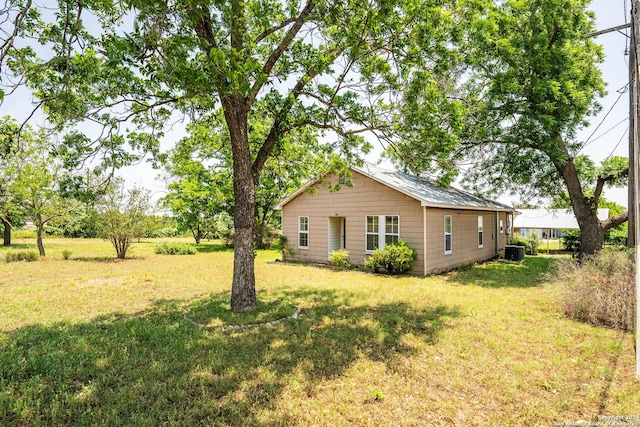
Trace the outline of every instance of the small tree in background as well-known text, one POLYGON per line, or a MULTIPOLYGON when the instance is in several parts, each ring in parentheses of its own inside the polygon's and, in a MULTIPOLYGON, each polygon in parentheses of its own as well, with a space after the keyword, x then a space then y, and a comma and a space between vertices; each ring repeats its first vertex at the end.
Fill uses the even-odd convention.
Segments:
POLYGON ((142 237, 148 232, 149 222, 147 213, 151 208, 149 191, 142 188, 135 187, 125 191, 123 180, 117 178, 108 188, 98 205, 99 216, 98 225, 99 235, 112 243, 116 250, 117 258, 124 259, 129 248, 134 241, 142 237))
POLYGON ((35 129, 28 126, 23 126, 18 144, 17 135, 11 133, 17 126, 13 119, 6 117, 0 120, 0 142, 6 145, 0 166, 0 193, 0 213, 6 234, 4 243, 9 244, 11 223, 21 216, 31 219, 36 229, 36 238, 39 255, 46 256, 43 241, 44 227, 53 220, 67 217, 78 206, 78 202, 71 197, 66 196, 60 189, 62 182, 68 179, 71 173, 54 153, 55 143, 43 129, 35 129))
POLYGON ((540 241, 538 234, 535 232, 529 232, 525 237, 530 254, 531 255, 537 255, 538 253, 538 248, 540 241))

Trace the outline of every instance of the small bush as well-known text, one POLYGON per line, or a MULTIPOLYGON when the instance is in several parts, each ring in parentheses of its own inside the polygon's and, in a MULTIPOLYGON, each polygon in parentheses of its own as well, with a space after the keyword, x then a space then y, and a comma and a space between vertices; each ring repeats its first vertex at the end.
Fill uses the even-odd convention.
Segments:
POLYGON ((279 235, 272 243, 270 247, 270 249, 275 250, 283 250, 286 246, 288 241, 287 237, 283 235, 279 235))
POLYGON ((622 247, 626 247, 627 245, 628 231, 626 226, 620 229, 616 228, 610 229, 605 233, 605 243, 611 245, 622 247))
POLYGON ((563 234, 562 241, 564 249, 570 251, 580 251, 581 232, 577 230, 563 230, 563 234))
POLYGON ((12 234, 12 238, 15 239, 34 239, 37 237, 36 234, 36 230, 34 229, 27 229, 23 228, 21 229, 13 229, 12 234))
POLYGON ((7 262, 28 261, 26 262, 36 261, 39 257, 38 253, 34 251, 21 251, 19 252, 10 252, 5 255, 5 261, 7 262))
POLYGON ((522 236, 513 236, 511 239, 511 244, 514 245, 521 246, 525 247, 525 253, 530 253, 530 246, 529 242, 525 240, 522 236))
POLYGON ((72 251, 68 249, 64 249, 62 253, 63 258, 66 260, 70 259, 71 255, 72 255, 72 251))
POLYGON ((342 249, 340 250, 332 251, 328 259, 329 265, 339 268, 344 269, 351 267, 350 258, 350 253, 346 250, 342 249))
POLYGON ((529 254, 532 255, 537 255, 538 253, 538 248, 540 241, 538 234, 533 232, 529 232, 525 237, 525 241, 527 242, 527 246, 529 254))
POLYGON ((386 245, 384 249, 376 249, 373 254, 368 257, 364 262, 365 267, 377 272, 383 267, 390 274, 395 274, 405 273, 412 270, 413 266, 413 261, 417 260, 417 254, 416 250, 408 246, 402 239, 397 242, 398 243, 386 245))
POLYGON ((154 250, 156 254, 173 255, 188 255, 195 254, 197 251, 196 247, 192 244, 175 242, 162 242, 155 245, 154 250))
POLYGON ((581 265, 571 260, 560 260, 553 264, 547 278, 562 285, 561 301, 565 314, 570 318, 596 325, 600 325, 628 331, 633 330, 635 323, 635 273, 633 252, 625 250, 621 251, 605 250, 587 258, 581 265))

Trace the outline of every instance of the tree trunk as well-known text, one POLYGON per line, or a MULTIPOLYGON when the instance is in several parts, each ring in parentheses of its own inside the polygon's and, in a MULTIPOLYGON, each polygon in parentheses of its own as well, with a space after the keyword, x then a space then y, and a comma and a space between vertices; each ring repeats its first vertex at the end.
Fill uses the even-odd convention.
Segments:
POLYGON ((579 257, 581 261, 588 256, 593 254, 602 249, 604 241, 604 235, 606 230, 597 216, 597 201, 593 201, 585 197, 573 159, 567 156, 568 160, 561 164, 556 165, 557 170, 561 175, 565 183, 571 202, 572 208, 581 232, 581 240, 579 257))
POLYGON ((235 229, 234 244, 234 265, 231 300, 231 309, 235 312, 244 312, 256 310, 257 304, 255 284, 253 242, 255 219, 255 180, 253 175, 251 155, 248 140, 248 129, 247 124, 248 110, 243 96, 239 95, 232 98, 225 98, 223 102, 225 117, 229 130, 232 148, 233 160, 234 210, 234 225, 235 229))
POLYGON ((44 225, 42 222, 41 218, 37 217, 36 220, 37 243, 37 245, 39 252, 39 256, 44 257, 45 255, 45 250, 43 244, 43 229, 44 225))
POLYGON ((6 246, 10 246, 11 244, 11 226, 10 219, 8 218, 2 218, 2 223, 4 228, 3 237, 3 245, 6 246))
POLYGON ((194 237, 195 243, 199 245, 201 241, 202 235, 201 229, 199 224, 195 227, 197 228, 191 228, 192 236, 194 237))

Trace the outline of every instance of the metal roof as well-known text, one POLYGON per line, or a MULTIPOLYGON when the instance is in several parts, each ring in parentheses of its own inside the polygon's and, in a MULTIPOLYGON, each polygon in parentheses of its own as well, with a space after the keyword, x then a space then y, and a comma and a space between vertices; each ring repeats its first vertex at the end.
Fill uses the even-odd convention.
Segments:
MULTIPOLYGON (((520 214, 514 217, 514 228, 539 229, 579 229, 578 223, 571 209, 517 209, 520 214)), ((609 215, 609 209, 605 208, 597 209, 597 217, 601 220, 607 219, 609 215)))
MULTIPOLYGON (((452 187, 446 188, 439 187, 433 182, 423 178, 409 175, 398 171, 381 168, 370 164, 366 164, 362 167, 350 167, 354 171, 360 173, 382 184, 419 201, 422 206, 444 208, 501 211, 515 211, 512 207, 501 203, 482 198, 452 187)), ((276 208, 280 208, 317 181, 313 180, 280 203, 276 208)))

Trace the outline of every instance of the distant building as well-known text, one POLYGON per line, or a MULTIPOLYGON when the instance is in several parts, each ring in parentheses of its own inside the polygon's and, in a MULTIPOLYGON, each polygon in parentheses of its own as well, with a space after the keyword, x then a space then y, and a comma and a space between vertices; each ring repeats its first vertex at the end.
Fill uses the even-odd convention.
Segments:
MULTIPOLYGON (((519 214, 516 214, 514 221, 514 235, 526 235, 530 233, 536 233, 539 237, 544 239, 548 238, 553 239, 562 237, 562 230, 579 230, 579 225, 571 209, 518 209, 519 214)), ((601 221, 609 217, 609 208, 597 209, 597 216, 601 221)))

